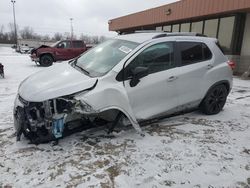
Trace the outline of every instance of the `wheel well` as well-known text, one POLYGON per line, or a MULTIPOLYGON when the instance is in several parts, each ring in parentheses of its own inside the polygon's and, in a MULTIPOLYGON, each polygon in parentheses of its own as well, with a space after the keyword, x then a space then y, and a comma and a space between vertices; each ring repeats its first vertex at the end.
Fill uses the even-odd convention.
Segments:
POLYGON ((127 117, 123 112, 117 109, 108 109, 110 110, 106 110, 104 111, 99 113, 98 115, 99 117, 108 121, 114 121, 116 117, 118 114, 118 113, 122 113, 124 117, 127 117))
POLYGON ((209 91, 216 86, 220 85, 224 85, 226 87, 228 94, 230 91, 230 85, 228 81, 226 80, 222 81, 217 82, 210 87, 207 91, 204 97, 200 103, 200 105, 198 106, 200 106, 206 97, 209 91))
POLYGON ((229 94, 230 90, 230 85, 228 81, 226 80, 224 80, 222 81, 217 82, 211 86, 208 90, 206 94, 213 88, 216 86, 220 85, 224 85, 226 88, 229 94))
POLYGON ((228 82, 223 82, 225 83, 221 83, 226 87, 228 94, 230 91, 230 86, 228 82))

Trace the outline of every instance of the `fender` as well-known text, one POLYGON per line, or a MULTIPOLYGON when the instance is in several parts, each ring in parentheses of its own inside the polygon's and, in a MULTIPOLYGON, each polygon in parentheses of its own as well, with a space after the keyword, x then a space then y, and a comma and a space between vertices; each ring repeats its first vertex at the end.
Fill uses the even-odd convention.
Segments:
POLYGON ((103 112, 109 110, 117 110, 121 111, 125 115, 126 115, 137 132, 141 133, 141 130, 138 122, 134 115, 130 105, 126 91, 125 91, 122 83, 117 81, 114 85, 107 77, 107 80, 98 82, 98 83, 94 89, 77 97, 88 104, 92 107, 94 111, 99 112, 103 112), (102 83, 105 82, 105 84, 102 83))
POLYGON ((221 80, 223 81, 219 81, 215 83, 210 87, 206 93, 206 94, 214 87, 218 85, 224 84, 226 87, 229 94, 231 90, 230 83, 228 80, 221 80))
POLYGON ((110 107, 106 107, 104 108, 99 110, 99 112, 104 112, 110 110, 117 110, 121 112, 128 118, 132 125, 139 134, 143 133, 142 132, 142 131, 139 124, 135 118, 136 117, 132 116, 127 112, 123 109, 119 107, 115 106, 108 106, 110 107))

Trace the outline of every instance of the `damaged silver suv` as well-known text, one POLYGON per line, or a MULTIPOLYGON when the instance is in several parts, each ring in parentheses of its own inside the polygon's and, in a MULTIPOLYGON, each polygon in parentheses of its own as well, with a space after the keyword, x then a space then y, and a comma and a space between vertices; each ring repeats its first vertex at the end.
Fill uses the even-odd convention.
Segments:
POLYGON ((108 124, 110 132, 118 123, 126 122, 134 127, 141 134, 140 123, 147 121, 155 120, 182 111, 199 108, 206 114, 218 114, 222 109, 232 86, 232 64, 218 47, 216 39, 200 36, 194 34, 170 33, 172 34, 151 32, 152 33, 137 33, 118 36, 101 44, 86 52, 76 59, 49 68, 43 71, 34 74, 23 81, 20 85, 14 107, 14 123, 17 133, 17 140, 20 140, 22 133, 34 143, 38 143, 61 138, 68 132, 86 127, 108 124))

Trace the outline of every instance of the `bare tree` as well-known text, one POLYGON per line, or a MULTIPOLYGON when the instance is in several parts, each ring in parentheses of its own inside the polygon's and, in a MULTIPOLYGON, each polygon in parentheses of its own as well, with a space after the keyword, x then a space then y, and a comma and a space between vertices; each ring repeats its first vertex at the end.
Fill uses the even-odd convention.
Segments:
POLYGON ((53 39, 54 40, 58 41, 63 39, 63 35, 60 33, 58 32, 54 34, 53 39))
POLYGON ((104 36, 100 36, 99 39, 98 43, 101 43, 107 40, 108 39, 104 36))
POLYGON ((34 29, 28 26, 26 26, 21 30, 20 31, 20 35, 22 39, 34 39, 35 38, 35 34, 33 30, 34 29))
POLYGON ((63 37, 63 38, 67 39, 71 39, 71 36, 69 32, 64 32, 63 37))
POLYGON ((97 36, 93 36, 91 37, 92 39, 92 43, 94 44, 98 44, 99 42, 99 37, 97 36))
POLYGON ((0 33, 3 34, 4 32, 4 25, 1 25, 0 29, 0 33))
POLYGON ((80 36, 80 40, 82 40, 87 44, 93 43, 92 42, 91 37, 87 35, 81 34, 80 36))
POLYGON ((4 25, 1 25, 0 30, 0 39, 2 42, 4 35, 4 25))
POLYGON ((8 39, 8 34, 7 36, 4 32, 4 25, 1 25, 0 30, 0 41, 1 43, 5 43, 8 39))
POLYGON ((47 34, 41 37, 43 39, 41 40, 49 41, 50 40, 50 36, 47 34))
MULTIPOLYGON (((8 24, 10 32, 8 33, 8 37, 10 41, 14 42, 15 40, 15 27, 13 23, 9 23, 9 26, 8 24)), ((18 24, 16 27, 18 31, 18 24)), ((18 36, 17 37, 18 39, 18 36)))

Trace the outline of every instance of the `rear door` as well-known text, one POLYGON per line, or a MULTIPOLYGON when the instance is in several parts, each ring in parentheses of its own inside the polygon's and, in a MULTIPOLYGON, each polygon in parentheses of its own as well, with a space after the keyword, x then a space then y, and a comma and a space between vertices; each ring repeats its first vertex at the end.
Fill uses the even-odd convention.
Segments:
POLYGON ((178 96, 175 84, 175 80, 178 73, 178 68, 176 68, 175 59, 175 42, 161 42, 159 43, 151 44, 145 47, 136 54, 128 64, 125 70, 125 79, 124 84, 130 103, 130 105, 137 120, 143 120, 153 118, 164 114, 168 111, 173 110, 178 104, 178 96), (135 87, 131 87, 130 83, 132 74, 130 72, 137 67, 144 67, 148 68, 148 75, 141 78, 139 83, 135 87))
POLYGON ((86 46, 83 41, 72 41, 73 48, 73 52, 75 57, 80 55, 81 54, 85 51, 86 51, 86 46))
POLYGON ((178 88, 180 108, 187 108, 197 106, 207 91, 208 87, 208 82, 205 78, 208 71, 213 68, 212 58, 212 54, 206 44, 201 42, 185 41, 177 41, 178 56, 179 68, 180 74, 178 79, 176 82, 178 88))
POLYGON ((71 41, 64 41, 60 42, 57 46, 56 52, 55 53, 58 61, 59 60, 66 60, 71 59, 75 57, 72 46, 71 41))

